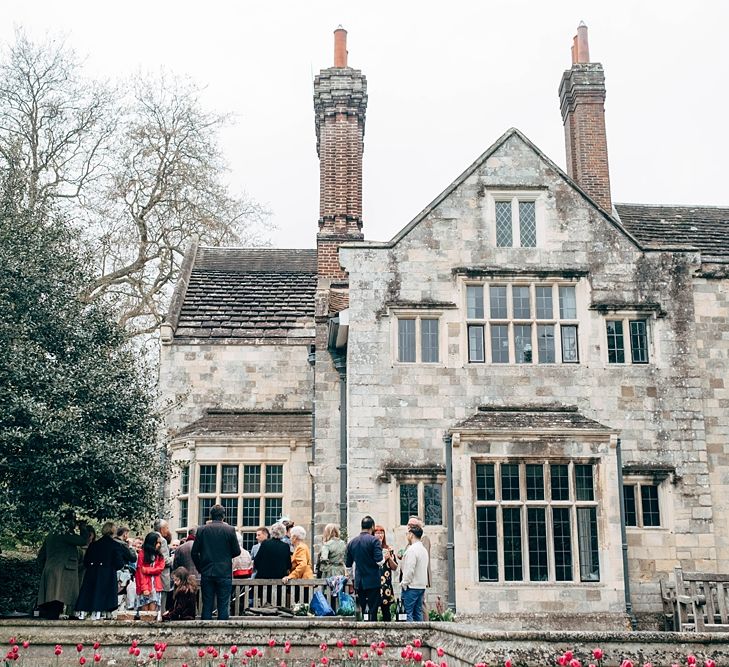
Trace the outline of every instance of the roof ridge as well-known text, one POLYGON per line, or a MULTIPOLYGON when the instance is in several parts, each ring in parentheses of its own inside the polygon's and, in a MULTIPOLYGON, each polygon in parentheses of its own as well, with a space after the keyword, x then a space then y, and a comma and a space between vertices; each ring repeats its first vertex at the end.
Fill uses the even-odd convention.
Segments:
POLYGON ((718 205, 688 204, 646 204, 630 202, 615 202, 614 206, 633 206, 651 208, 697 208, 706 209, 725 210, 729 210, 729 204, 725 205, 718 205))

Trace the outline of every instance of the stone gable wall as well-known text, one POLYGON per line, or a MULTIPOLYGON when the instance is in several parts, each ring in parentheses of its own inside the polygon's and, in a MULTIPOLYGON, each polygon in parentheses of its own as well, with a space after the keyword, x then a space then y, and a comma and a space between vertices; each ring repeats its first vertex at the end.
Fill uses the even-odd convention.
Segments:
MULTIPOLYGON (((442 435, 458 421, 474 413, 479 404, 515 404, 555 402, 577 405, 581 413, 619 432, 625 463, 674 465, 677 475, 663 485, 664 527, 630 530, 630 569, 636 609, 650 611, 658 606, 658 576, 680 562, 691 570, 715 566, 712 507, 705 502, 709 478, 702 401, 704 381, 696 352, 692 274, 698 258, 690 253, 644 253, 517 137, 513 136, 392 248, 343 248, 339 254, 350 275, 349 391, 350 411, 350 528, 365 511, 387 519, 387 527, 403 545, 405 531, 399 524, 394 486, 380 480, 380 471, 388 461, 407 465, 443 462, 442 435), (577 282, 581 364, 527 365, 468 364, 465 325, 465 288, 454 267, 496 267, 518 271, 581 269, 588 275, 577 282), (444 339, 442 365, 400 364, 395 360, 395 319, 390 302, 454 302, 458 308, 442 310, 440 335, 444 339), (591 303, 659 303, 659 311, 649 314, 653 343, 651 364, 607 365, 604 316, 591 303), (490 192, 537 192, 537 213, 542 222, 537 248, 495 248, 490 192)), ((445 528, 431 529, 436 585, 432 594, 446 593, 445 528)), ((534 586, 513 586, 510 595, 515 606, 532 604, 534 586)), ((456 514, 456 533, 475 530, 472 513, 456 514)), ((618 601, 604 588, 592 608, 610 609, 618 601)), ((567 608, 580 595, 570 590, 550 609, 567 608)), ((606 489, 605 506, 618 507, 617 483, 606 489)), ((489 589, 482 584, 476 584, 472 604, 489 589)), ((619 555, 620 543, 612 543, 611 553, 619 555)), ((457 563, 469 556, 456 553, 457 563)))

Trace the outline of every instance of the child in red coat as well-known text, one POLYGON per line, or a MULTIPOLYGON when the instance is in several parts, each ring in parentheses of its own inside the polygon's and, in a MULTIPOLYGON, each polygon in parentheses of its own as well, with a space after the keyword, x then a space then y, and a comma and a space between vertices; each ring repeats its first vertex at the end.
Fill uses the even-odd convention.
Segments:
POLYGON ((137 613, 141 610, 155 610, 159 609, 161 598, 162 584, 160 576, 165 566, 164 558, 161 553, 161 535, 156 532, 151 532, 146 535, 141 551, 139 551, 135 576, 135 581, 137 593, 136 604, 137 613))

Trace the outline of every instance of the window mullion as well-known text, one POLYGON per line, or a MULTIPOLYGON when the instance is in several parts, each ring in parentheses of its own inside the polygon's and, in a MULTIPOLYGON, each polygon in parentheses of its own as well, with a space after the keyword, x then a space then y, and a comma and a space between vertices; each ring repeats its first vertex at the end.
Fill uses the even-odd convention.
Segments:
POLYGON ((521 237, 519 213, 518 197, 513 197, 511 201, 512 219, 512 247, 521 247, 521 237))

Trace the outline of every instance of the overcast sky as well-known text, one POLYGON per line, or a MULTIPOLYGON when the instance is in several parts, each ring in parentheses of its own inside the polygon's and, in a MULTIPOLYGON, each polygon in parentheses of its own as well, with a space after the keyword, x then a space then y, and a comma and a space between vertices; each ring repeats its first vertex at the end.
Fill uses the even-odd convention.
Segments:
POLYGON ((364 153, 364 233, 369 240, 389 240, 509 127, 517 127, 562 167, 565 163, 564 140, 557 91, 562 72, 570 66, 570 44, 580 19, 588 24, 591 59, 605 65, 607 91, 606 115, 613 198, 616 202, 729 205, 729 2, 722 0, 517 1, 319 2, 311 0, 247 2, 32 0, 0 0, 0 42, 12 42, 14 26, 22 26, 34 38, 61 31, 75 50, 85 57, 90 75, 113 79, 162 67, 189 75, 206 87, 204 102, 211 109, 234 112, 238 124, 223 133, 224 148, 231 167, 231 182, 272 210, 272 243, 279 247, 313 247, 318 219, 318 161, 316 156, 312 98, 312 75, 333 64, 333 30, 341 23, 348 31, 349 64, 367 75, 369 96, 364 153))

